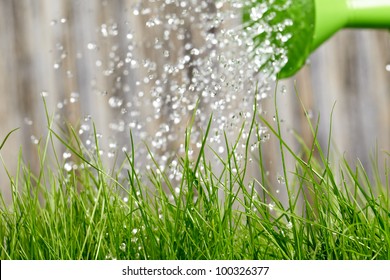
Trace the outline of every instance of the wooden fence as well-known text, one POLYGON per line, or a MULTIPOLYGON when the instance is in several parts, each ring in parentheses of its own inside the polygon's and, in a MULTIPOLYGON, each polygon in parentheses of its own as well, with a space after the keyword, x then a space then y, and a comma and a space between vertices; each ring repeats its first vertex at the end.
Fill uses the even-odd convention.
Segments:
MULTIPOLYGON (((20 147, 22 147, 24 159, 30 162, 33 169, 38 169, 37 141, 45 134, 47 123, 42 95, 46 96, 47 107, 50 114, 56 112, 57 120, 62 120, 64 115, 76 127, 83 118, 91 116, 103 135, 111 135, 110 124, 120 116, 121 112, 108 106, 109 99, 127 88, 117 86, 119 82, 133 88, 136 75, 144 75, 130 70, 124 75, 111 75, 110 71, 116 70, 108 64, 120 54, 124 56, 129 45, 126 31, 136 31, 136 39, 146 42, 154 37, 142 22, 134 20, 130 12, 135 4, 143 2, 132 0, 83 0, 0 0, 0 96, 0 139, 17 126, 23 128, 11 136, 0 153, 10 174, 14 175, 20 147), (101 71, 104 66, 108 66, 107 71, 101 71), (115 36, 119 29, 121 36, 115 36)), ((283 131, 287 136, 291 130, 296 130, 309 144, 312 139, 297 93, 315 121, 320 113, 319 140, 326 147, 329 133, 331 113, 333 109, 332 146, 352 161, 359 159, 367 168, 376 147, 380 151, 390 151, 390 71, 386 71, 386 65, 390 63, 390 35, 387 31, 346 30, 339 33, 314 53, 308 65, 294 78, 279 82, 278 92, 285 87, 286 94, 278 94, 279 109, 283 123, 283 131)), ((266 151, 266 160, 272 181, 276 181, 277 175, 281 170, 277 145, 271 141, 266 151)), ((10 185, 6 174, 1 167, 0 178, 1 190, 8 196, 10 185)), ((263 102, 270 118, 274 115, 272 98, 263 102)), ((145 46, 143 56, 153 55, 158 61, 158 53, 148 53, 145 46)), ((193 34, 192 40, 196 41, 197 34, 193 34)), ((379 160, 384 160, 386 156, 382 154, 379 160)))

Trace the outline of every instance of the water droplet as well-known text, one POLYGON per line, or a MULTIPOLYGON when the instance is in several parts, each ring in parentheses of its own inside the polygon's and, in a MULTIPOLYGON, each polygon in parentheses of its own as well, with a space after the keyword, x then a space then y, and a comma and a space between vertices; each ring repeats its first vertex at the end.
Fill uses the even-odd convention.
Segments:
POLYGON ((47 91, 43 91, 40 93, 41 97, 47 97, 48 96, 48 92, 47 91))
POLYGON ((132 231, 132 234, 135 235, 137 234, 139 230, 136 228, 135 227, 132 231))
POLYGON ((128 40, 132 40, 134 36, 132 33, 128 33, 126 36, 126 37, 128 40))
POLYGON ((114 158, 115 157, 115 153, 111 151, 107 153, 107 157, 110 158, 114 158))
POLYGON ((94 43, 88 43, 87 46, 88 49, 91 50, 95 50, 97 47, 98 46, 94 43))
POLYGON ((266 11, 268 10, 268 7, 266 3, 261 3, 263 4, 256 5, 256 7, 253 7, 250 12, 250 16, 251 20, 255 21, 255 22, 261 19, 266 11))
POLYGON ((195 48, 194 47, 191 51, 191 54, 195 56, 198 56, 200 53, 199 49, 195 48))
POLYGON ((120 247, 119 247, 121 251, 125 252, 126 250, 126 244, 125 243, 121 243, 120 247))
POLYGON ((174 124, 179 124, 181 122, 181 118, 179 117, 175 117, 174 120, 174 124))
POLYGON ((116 260, 116 259, 112 254, 110 251, 105 257, 106 260, 116 260))
POLYGON ((69 101, 71 102, 69 103, 76 103, 78 101, 79 97, 79 93, 75 92, 71 92, 69 101))
POLYGON ((29 126, 32 126, 33 124, 33 122, 30 118, 26 117, 24 119, 25 124, 29 126))
POLYGON ((39 144, 39 140, 36 136, 32 135, 30 137, 31 141, 34 145, 38 145, 39 144))
POLYGON ((72 171, 73 168, 72 163, 68 162, 67 161, 64 165, 64 170, 68 172, 72 171))
POLYGON ((68 159, 73 155, 69 152, 65 152, 64 151, 63 156, 64 159, 68 159))
POLYGON ((385 68, 386 70, 386 71, 390 72, 390 63, 388 64, 387 64, 385 68))
POLYGON ((314 116, 314 114, 312 110, 308 110, 306 113, 307 118, 312 119, 314 116))
POLYGON ((120 98, 116 97, 112 96, 114 97, 110 97, 108 101, 110 107, 114 108, 118 108, 118 107, 122 106, 123 102, 124 101, 120 98))
POLYGON ((277 179, 278 183, 281 184, 285 184, 285 178, 283 176, 279 175, 278 174, 277 179))
POLYGON ((286 226, 288 230, 289 229, 292 229, 293 225, 291 221, 289 222, 288 222, 286 226))

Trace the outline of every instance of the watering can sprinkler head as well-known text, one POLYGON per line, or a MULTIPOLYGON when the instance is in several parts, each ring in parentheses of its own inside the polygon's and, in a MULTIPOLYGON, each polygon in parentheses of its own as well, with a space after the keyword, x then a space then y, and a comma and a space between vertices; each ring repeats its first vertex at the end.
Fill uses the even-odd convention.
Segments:
MULTIPOLYGON (((264 17, 264 22, 270 26, 275 24, 283 27, 269 36, 278 49, 284 49, 286 61, 280 70, 277 75, 279 79, 287 78, 295 74, 305 63, 309 55, 323 43, 338 31, 343 28, 390 28, 390 0, 294 0, 290 1, 282 0, 274 0, 271 6, 263 9, 262 20, 264 17), (287 18, 291 24, 284 24, 287 18)), ((244 21, 251 27, 255 26, 259 19, 252 16, 256 14, 256 9, 260 6, 264 5, 265 0, 255 0, 253 5, 244 11, 244 21)), ((256 47, 261 41, 265 39, 265 35, 259 34, 253 37, 256 47)), ((277 54, 274 59, 281 59, 277 54)))

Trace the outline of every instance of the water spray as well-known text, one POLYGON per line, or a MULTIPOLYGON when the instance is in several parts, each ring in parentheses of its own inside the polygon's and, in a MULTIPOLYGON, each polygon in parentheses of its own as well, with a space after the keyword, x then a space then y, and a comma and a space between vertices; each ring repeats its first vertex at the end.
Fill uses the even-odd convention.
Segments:
MULTIPOLYGON (((278 72, 278 79, 286 78, 293 75, 305 64, 307 57, 323 43, 341 29, 346 28, 365 28, 386 29, 390 28, 390 0, 299 0, 289 1, 281 0, 269 1, 273 4, 264 5, 265 0, 256 0, 251 6, 246 8, 244 12, 244 21, 248 27, 254 29, 259 28, 258 23, 260 18, 266 20, 270 25, 283 23, 289 20, 290 24, 285 24, 281 26, 279 33, 275 32, 273 38, 277 47, 284 48, 286 57, 284 65, 278 72)), ((255 45, 260 43, 265 38, 260 31, 253 38, 255 45)), ((273 58, 276 59, 283 59, 282 54, 273 58)))

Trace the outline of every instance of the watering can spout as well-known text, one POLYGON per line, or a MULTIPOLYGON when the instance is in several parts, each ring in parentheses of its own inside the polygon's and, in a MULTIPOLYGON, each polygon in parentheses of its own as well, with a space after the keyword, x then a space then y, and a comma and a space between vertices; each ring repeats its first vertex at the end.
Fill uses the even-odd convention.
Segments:
MULTIPOLYGON (((272 5, 268 9, 268 16, 273 19, 267 24, 272 25, 276 25, 286 19, 291 19, 294 23, 290 26, 286 27, 285 32, 292 35, 289 40, 282 45, 275 39, 276 45, 285 49, 286 53, 287 62, 278 73, 278 78, 280 79, 289 77, 295 74, 305 63, 309 55, 323 43, 338 31, 343 28, 390 28, 390 0, 293 0, 289 6, 284 10, 280 9, 287 0, 274 0, 272 5)), ((256 24, 256 19, 251 18, 250 13, 244 11, 244 21, 250 26, 256 24)), ((264 38, 262 34, 254 36, 255 43, 259 46, 264 38)), ((264 0, 252 0, 254 7, 264 5, 264 0)))
POLYGON ((315 28, 311 50, 313 51, 334 34, 342 28, 390 28, 390 0, 314 0, 315 8, 315 28))
MULTIPOLYGON (((312 6, 314 15, 314 32, 308 54, 309 54, 315 50, 323 43, 341 29, 346 28, 390 28, 390 0, 307 0, 306 2, 314 2, 312 6)), ((307 58, 300 58, 300 64, 295 63, 289 64, 297 67, 283 68, 278 75, 279 78, 286 78, 291 76, 297 72, 304 64, 303 61, 307 58)))

